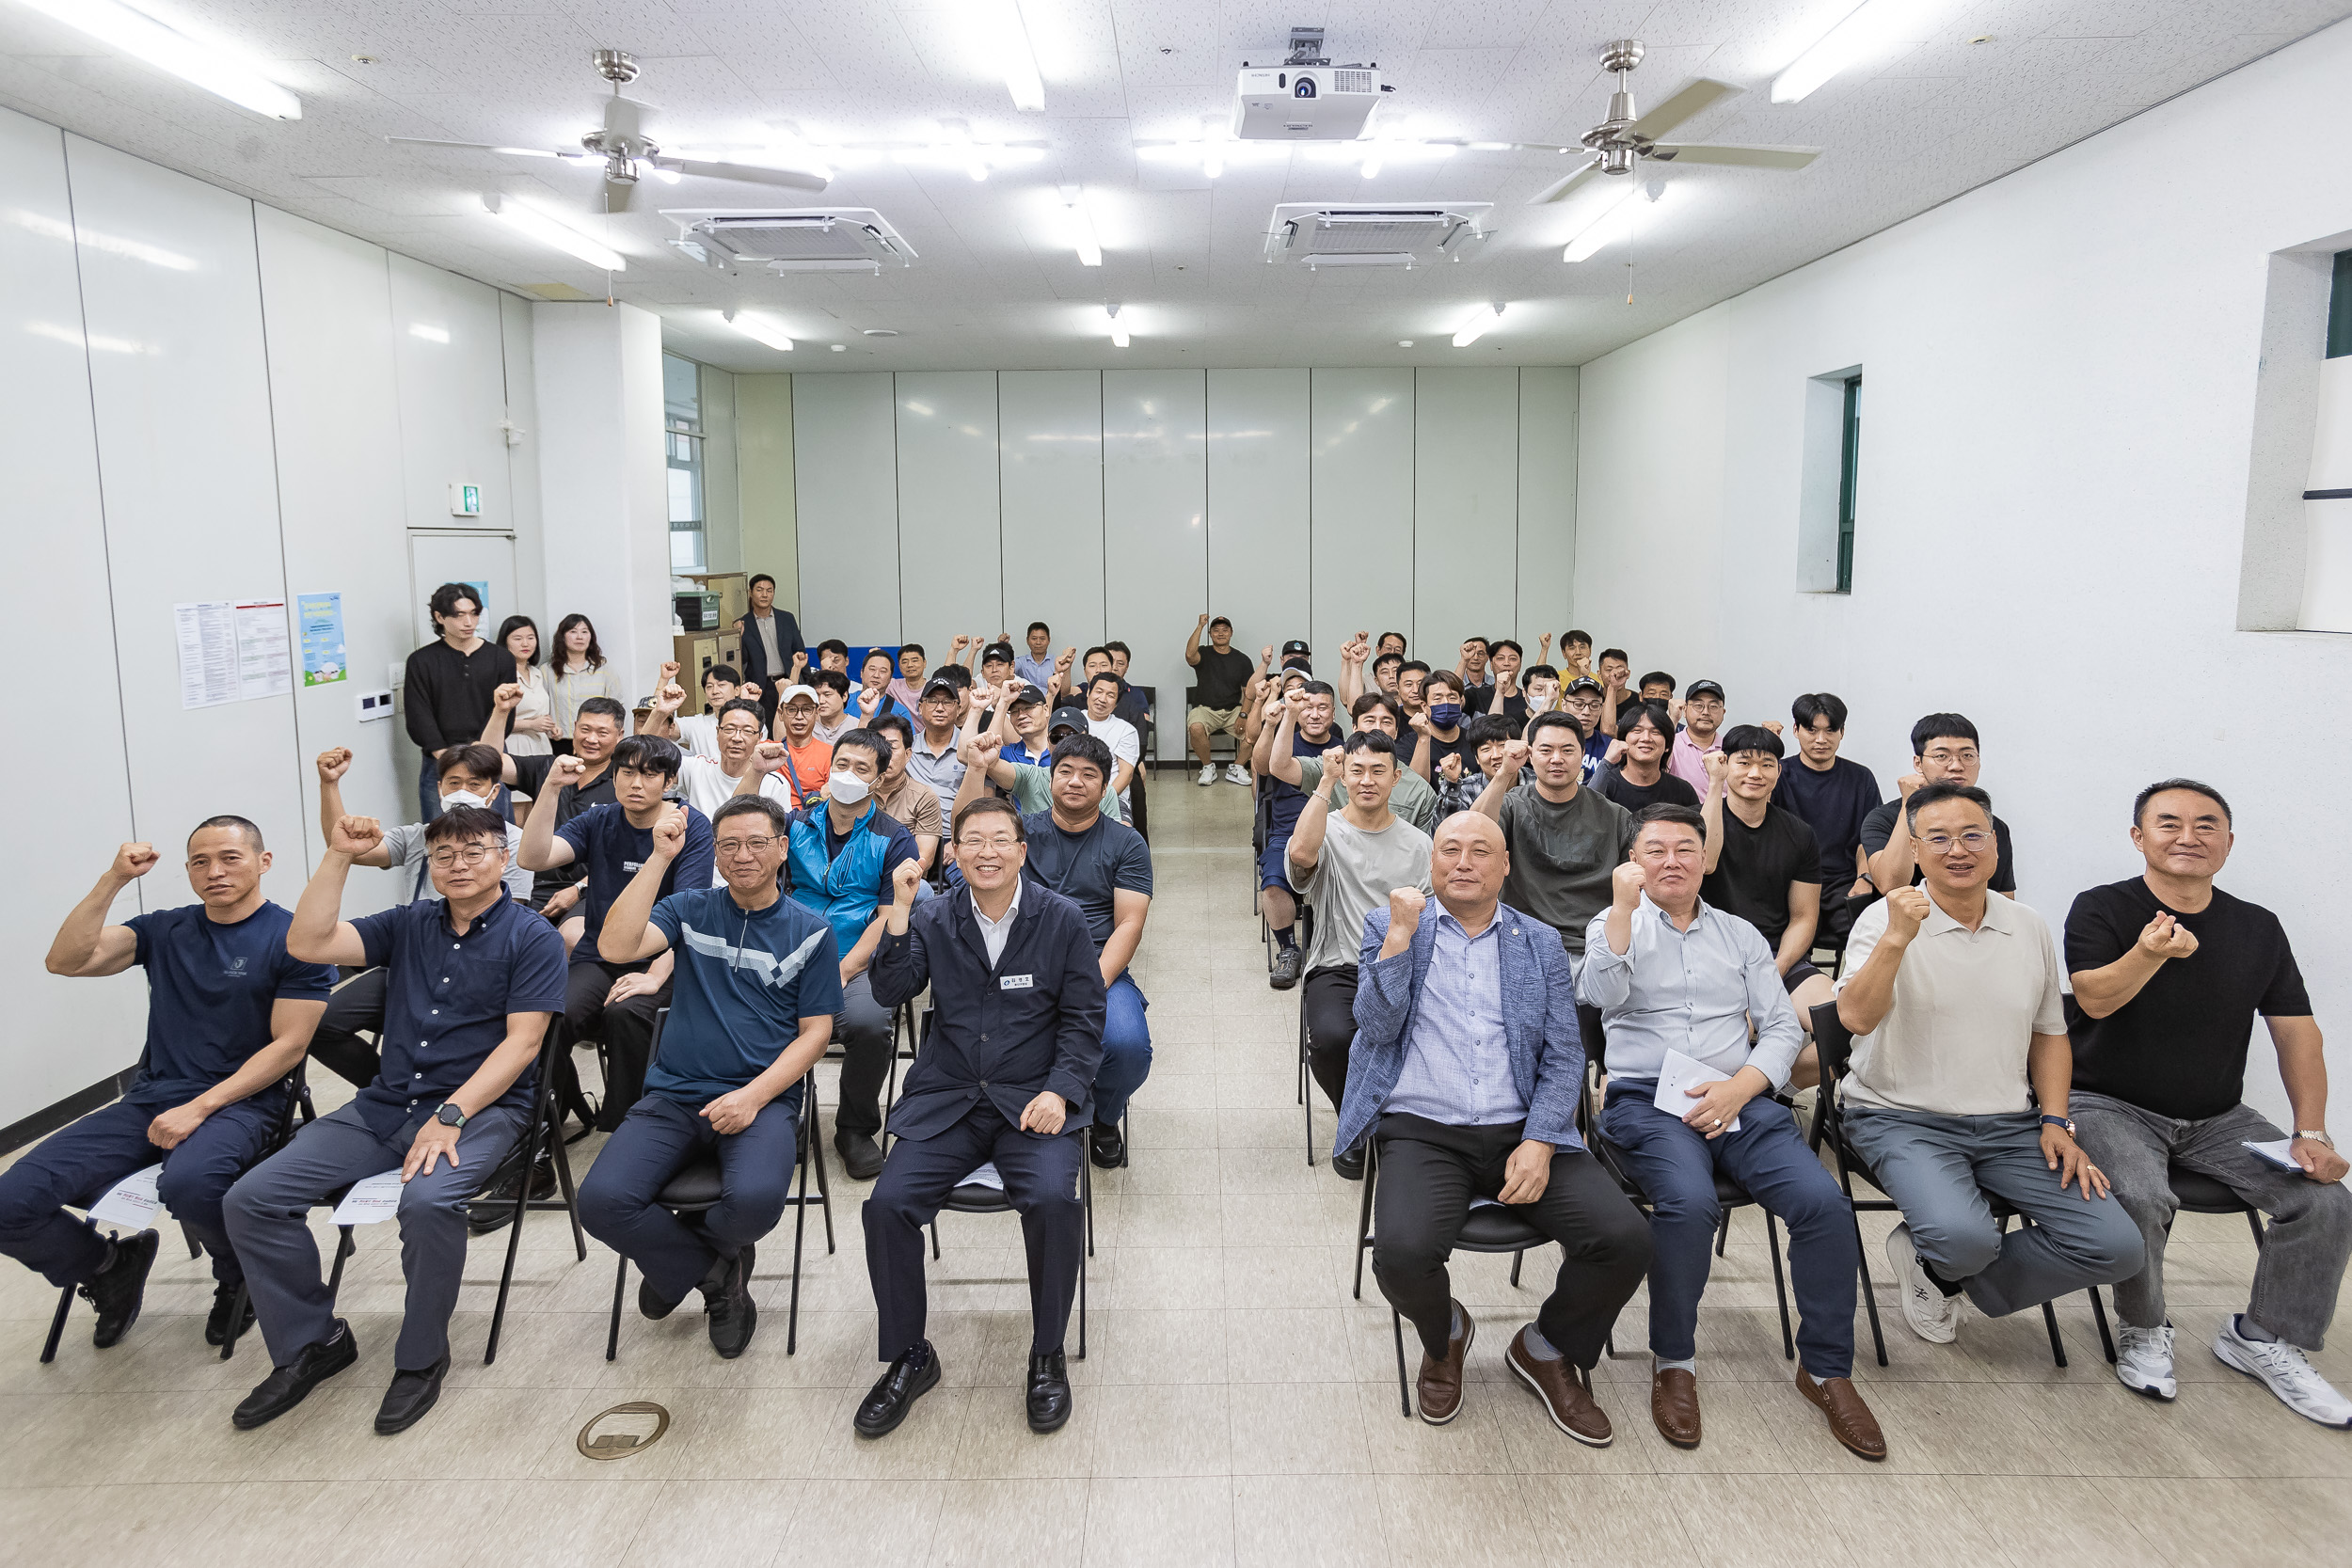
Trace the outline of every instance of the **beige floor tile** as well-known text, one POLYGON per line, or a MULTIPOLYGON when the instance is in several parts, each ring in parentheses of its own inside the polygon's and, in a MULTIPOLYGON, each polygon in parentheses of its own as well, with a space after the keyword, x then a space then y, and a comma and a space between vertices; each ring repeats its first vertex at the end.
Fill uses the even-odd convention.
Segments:
MULTIPOLYGON (((1380 1513, 1380 1495, 1388 1478, 1351 1475, 1236 1476, 1232 1483, 1232 1522, 1235 1560, 1240 1568, 1373 1568, 1390 1561, 1386 1528, 1380 1513)), ((1423 1554, 1414 1553, 1406 1561, 1425 1561, 1423 1554)))
POLYGON ((1089 1391, 1088 1398, 1096 1410, 1093 1472, 1097 1478, 1186 1476, 1225 1476, 1231 1473, 1232 1445, 1228 1386, 1216 1385, 1111 1385, 1089 1391))
POLYGON ((470 1568, 591 1568, 634 1560, 631 1544, 664 1483, 653 1480, 599 1478, 589 1480, 524 1480, 479 1489, 471 1494, 485 1505, 465 1535, 466 1553, 458 1560, 470 1568))
POLYGON ((1229 1387, 1233 1472, 1240 1475, 1367 1474, 1372 1468, 1361 1407, 1353 1386, 1343 1384, 1242 1383, 1229 1387))
POLYGON ((1384 1478, 1379 1494, 1382 1518, 1391 1542, 1392 1561, 1418 1560, 1434 1544, 1441 1544, 1445 1562, 1464 1568, 1518 1568, 1529 1560, 1530 1547, 1537 1539, 1530 1506, 1516 1477, 1481 1473, 1394 1475, 1384 1478))
POLYGON ((950 1481, 938 1487, 939 1509, 926 1560, 934 1568, 1072 1568, 1083 1560, 1089 1482, 1075 1480, 950 1481))
POLYGON ((1577 1475, 1526 1475, 1519 1485, 1536 1536, 1562 1563, 1605 1565, 1642 1563, 1653 1568, 1693 1568, 1701 1560, 1690 1544, 1685 1523, 1694 1513, 1677 1481, 1651 1476, 1577 1475))
POLYGON ((1083 1562, 1105 1568, 1147 1568, 1159 1563, 1173 1568, 1213 1568, 1233 1562, 1232 1485, 1226 1477, 1098 1478, 1089 1486, 1083 1562))

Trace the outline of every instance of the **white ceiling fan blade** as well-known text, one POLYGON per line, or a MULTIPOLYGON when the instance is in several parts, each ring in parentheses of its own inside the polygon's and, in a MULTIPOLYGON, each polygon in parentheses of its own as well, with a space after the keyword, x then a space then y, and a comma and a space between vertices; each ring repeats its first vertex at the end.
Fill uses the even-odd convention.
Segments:
POLYGON ((503 146, 431 138, 386 136, 389 143, 487 151, 504 155, 559 158, 573 155, 556 150, 529 148, 503 146))
POLYGON ((1630 129, 1632 135, 1654 140, 1702 112, 1723 98, 1744 90, 1734 85, 1700 77, 1635 120, 1630 129))
POLYGON ((1655 161, 1788 169, 1804 168, 1816 159, 1822 150, 1817 148, 1726 145, 1663 145, 1653 148, 1648 156, 1655 161))
POLYGON ((651 106, 615 94, 605 103, 604 129, 608 135, 633 138, 642 137, 644 123, 654 112, 651 106))
POLYGON ((1596 157, 1528 199, 1530 205, 1558 202, 1570 194, 1599 168, 1601 160, 1596 157))
POLYGON ((756 183, 811 192, 821 192, 830 185, 827 178, 808 171, 721 161, 659 156, 649 161, 658 168, 683 174, 756 183))

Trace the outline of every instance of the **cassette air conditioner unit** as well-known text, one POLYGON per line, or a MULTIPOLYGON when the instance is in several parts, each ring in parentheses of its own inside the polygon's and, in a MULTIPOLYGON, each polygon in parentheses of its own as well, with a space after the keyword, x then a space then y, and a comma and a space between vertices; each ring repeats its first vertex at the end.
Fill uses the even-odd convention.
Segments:
POLYGON ((1276 205, 1265 239, 1265 261, 1295 261, 1313 270, 1328 267, 1393 266, 1406 267, 1459 259, 1489 234, 1483 222, 1493 204, 1486 202, 1387 203, 1290 203, 1276 205))
POLYGON ((765 267, 777 273, 821 272, 879 272, 884 264, 910 266, 918 254, 876 210, 856 208, 811 208, 791 210, 662 210, 661 215, 678 225, 679 235, 670 242, 676 249, 716 271, 730 272, 765 267))

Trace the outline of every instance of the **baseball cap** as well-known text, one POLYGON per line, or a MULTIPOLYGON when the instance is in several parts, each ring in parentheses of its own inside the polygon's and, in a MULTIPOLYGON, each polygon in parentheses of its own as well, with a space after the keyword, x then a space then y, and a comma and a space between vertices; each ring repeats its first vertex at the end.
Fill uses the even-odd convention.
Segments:
POLYGON ((1588 676, 1579 676, 1567 685, 1565 690, 1569 695, 1585 689, 1597 693, 1603 692, 1603 689, 1597 681, 1588 676))
POLYGON ((1014 651, 1010 643, 1002 641, 990 644, 984 649, 981 657, 982 663, 994 662, 1011 663, 1015 661, 1014 651))
POLYGON ((1009 705, 1015 706, 1043 704, 1046 694, 1036 686, 1025 682, 1021 682, 1010 686, 1009 705))
POLYGON ((815 689, 805 684, 796 684, 786 687, 779 694, 777 700, 780 705, 788 705, 796 697, 804 697, 814 704, 818 702, 818 694, 815 689))
POLYGON ((942 675, 935 675, 927 681, 919 695, 918 701, 928 701, 936 695, 945 695, 961 699, 962 689, 956 682, 942 675))
POLYGON ((1054 710, 1049 720, 1048 728, 1049 738, 1054 731, 1067 727, 1091 734, 1089 716, 1082 707, 1064 705, 1054 710))
POLYGON ((1311 654, 1311 647, 1306 641, 1294 639, 1283 643, 1279 651, 1284 656, 1311 654))
POLYGON ((1710 694, 1720 700, 1727 700, 1724 689, 1719 683, 1706 678, 1692 683, 1685 690, 1685 701, 1703 694, 1710 694))

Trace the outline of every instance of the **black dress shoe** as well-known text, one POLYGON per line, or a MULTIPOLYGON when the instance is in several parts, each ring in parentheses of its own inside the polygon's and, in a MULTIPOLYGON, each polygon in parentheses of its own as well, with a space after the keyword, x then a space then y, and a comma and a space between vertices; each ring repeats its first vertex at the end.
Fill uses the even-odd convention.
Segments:
POLYGON ((672 1313, 680 1303, 661 1295, 648 1276, 642 1275, 638 1302, 640 1314, 649 1321, 660 1321, 672 1313))
POLYGON ((112 1243, 106 1264, 81 1286, 81 1293, 96 1307, 97 1318, 92 1343, 99 1349, 110 1348, 120 1342, 140 1315, 146 1281, 158 1254, 160 1234, 151 1228, 112 1243))
POLYGON ((1073 1398, 1062 1350, 1043 1354, 1034 1354, 1030 1357, 1026 1394, 1027 1423, 1033 1432, 1045 1434, 1059 1430, 1069 1420, 1073 1408, 1073 1398))
MULTIPOLYGON (((494 1181, 490 1188, 469 1205, 468 1219, 469 1234, 478 1237, 493 1234, 511 1222, 516 1212, 515 1199, 522 1185, 519 1170, 510 1170, 494 1181)), ((551 1157, 544 1155, 534 1164, 530 1183, 530 1200, 545 1200, 556 1192, 556 1179, 551 1157)))
POLYGON ((239 1431, 258 1428, 295 1406, 320 1383, 352 1365, 359 1357, 355 1336, 343 1320, 337 1319, 330 1338, 304 1347, 290 1364, 277 1368, 239 1403, 232 1415, 232 1423, 239 1431))
POLYGON ((884 1164, 882 1153, 873 1137, 858 1133, 836 1132, 834 1143, 849 1176, 855 1180, 870 1180, 880 1174, 884 1164))
POLYGON ((208 1345, 222 1346, 240 1337, 255 1323, 256 1314, 249 1293, 239 1285, 216 1283, 213 1305, 208 1314, 205 1330, 205 1340, 208 1345))
POLYGON ((758 1308, 748 1291, 754 1261, 754 1247, 748 1243, 726 1268, 718 1288, 706 1291, 707 1333, 714 1349, 724 1359, 735 1359, 744 1353, 755 1328, 758 1308))
POLYGON ((1362 1145, 1354 1149, 1334 1153, 1330 1161, 1332 1170, 1342 1178, 1352 1181, 1363 1180, 1366 1167, 1366 1154, 1362 1145))
POLYGON ((1090 1158, 1097 1168, 1113 1169, 1125 1166, 1128 1162, 1128 1152, 1122 1130, 1117 1122, 1097 1121, 1092 1128, 1090 1158))
POLYGON ((388 1436, 405 1431, 422 1418, 437 1402, 444 1377, 452 1363, 446 1353, 433 1367, 420 1370, 396 1370, 374 1420, 374 1432, 388 1436))
POLYGON ((926 1340, 894 1362, 868 1393, 856 1411, 852 1424, 860 1436, 880 1437, 896 1429, 904 1419, 916 1400, 940 1383, 942 1373, 939 1357, 926 1340))

